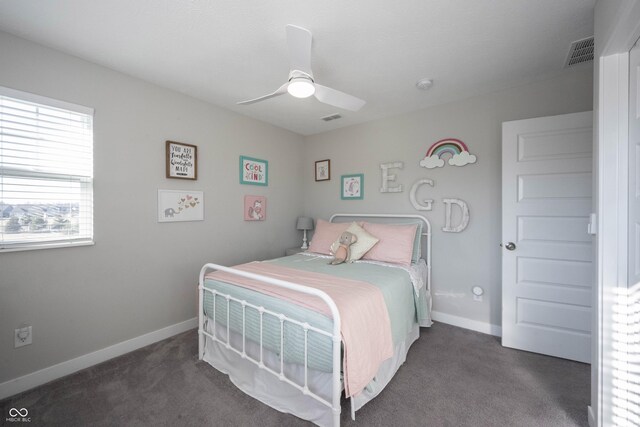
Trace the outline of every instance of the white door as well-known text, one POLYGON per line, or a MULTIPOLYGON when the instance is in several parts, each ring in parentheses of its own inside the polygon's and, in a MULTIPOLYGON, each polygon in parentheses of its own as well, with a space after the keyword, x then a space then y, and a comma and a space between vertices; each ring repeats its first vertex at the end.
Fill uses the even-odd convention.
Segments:
POLYGON ((588 232, 592 192, 592 111, 558 116, 522 120, 503 123, 502 166, 502 345, 509 347, 590 363, 591 323, 591 295, 594 282, 592 263, 592 237, 588 232))

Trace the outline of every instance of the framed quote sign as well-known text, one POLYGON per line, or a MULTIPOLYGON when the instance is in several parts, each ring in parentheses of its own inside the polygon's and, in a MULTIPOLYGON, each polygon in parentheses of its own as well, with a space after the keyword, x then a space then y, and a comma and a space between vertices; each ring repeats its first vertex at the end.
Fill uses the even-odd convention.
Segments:
POLYGON ((197 180, 197 147, 198 146, 171 141, 166 141, 166 177, 171 178, 197 180))
POLYGON ((244 184, 268 186, 268 161, 244 156, 240 156, 240 165, 239 163, 240 171, 240 183, 244 184))

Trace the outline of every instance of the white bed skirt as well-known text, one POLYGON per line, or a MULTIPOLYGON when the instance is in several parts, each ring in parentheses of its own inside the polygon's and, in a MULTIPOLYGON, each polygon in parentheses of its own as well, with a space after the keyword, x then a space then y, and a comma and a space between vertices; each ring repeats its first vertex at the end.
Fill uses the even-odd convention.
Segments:
MULTIPOLYGON (((294 387, 280 380, 275 376, 230 350, 226 346, 207 337, 203 359, 215 368, 228 375, 231 381, 242 391, 273 408, 284 413, 289 413, 323 427, 332 425, 332 412, 330 408, 302 393, 294 387)), ((393 357, 383 363, 373 381, 359 394, 354 398, 355 410, 359 409, 379 394, 389 382, 406 359, 409 348, 419 337, 419 325, 415 324, 403 340, 395 345, 393 357)), ((308 388, 326 400, 331 401, 332 377, 331 373, 309 370, 308 377, 308 388)), ((299 384, 304 385, 304 369, 300 365, 284 363, 284 371, 287 378, 299 384)), ((280 362, 279 356, 267 350, 263 350, 263 359, 266 366, 279 369, 280 362)), ((246 353, 259 360, 259 346, 254 342, 246 341, 246 353)), ((231 331, 230 344, 237 349, 242 349, 242 336, 231 331)), ((226 342, 226 327, 216 326, 216 335, 226 342)), ((207 332, 213 334, 212 322, 208 321, 206 327, 207 332)))

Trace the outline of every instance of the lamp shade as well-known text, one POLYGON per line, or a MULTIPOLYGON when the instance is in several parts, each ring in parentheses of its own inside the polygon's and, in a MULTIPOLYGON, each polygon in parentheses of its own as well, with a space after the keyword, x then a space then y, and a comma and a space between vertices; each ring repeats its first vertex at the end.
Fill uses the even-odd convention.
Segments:
POLYGON ((296 226, 297 230, 312 230, 314 227, 313 219, 309 217, 298 217, 296 226))

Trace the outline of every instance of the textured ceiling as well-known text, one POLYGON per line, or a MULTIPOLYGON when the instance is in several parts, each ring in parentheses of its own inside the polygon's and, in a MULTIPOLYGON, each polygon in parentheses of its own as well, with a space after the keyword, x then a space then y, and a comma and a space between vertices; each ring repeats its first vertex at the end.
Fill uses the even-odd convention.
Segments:
POLYGON ((532 81, 560 73, 571 41, 593 35, 593 0, 377 0, 323 1, 291 0, 120 0, 98 1, 74 0, 0 0, 0 30, 8 32, 266 122, 306 135, 395 115, 532 81), (287 80, 289 70, 284 26, 289 23, 307 28, 313 33, 312 66, 316 81, 366 100, 367 104, 358 112, 350 112, 323 104, 312 98, 300 100, 286 95, 248 106, 237 106, 235 102, 271 93, 287 80), (415 89, 415 82, 422 77, 434 78, 434 87, 426 92, 415 89), (324 123, 320 117, 340 112, 342 119, 324 123))

